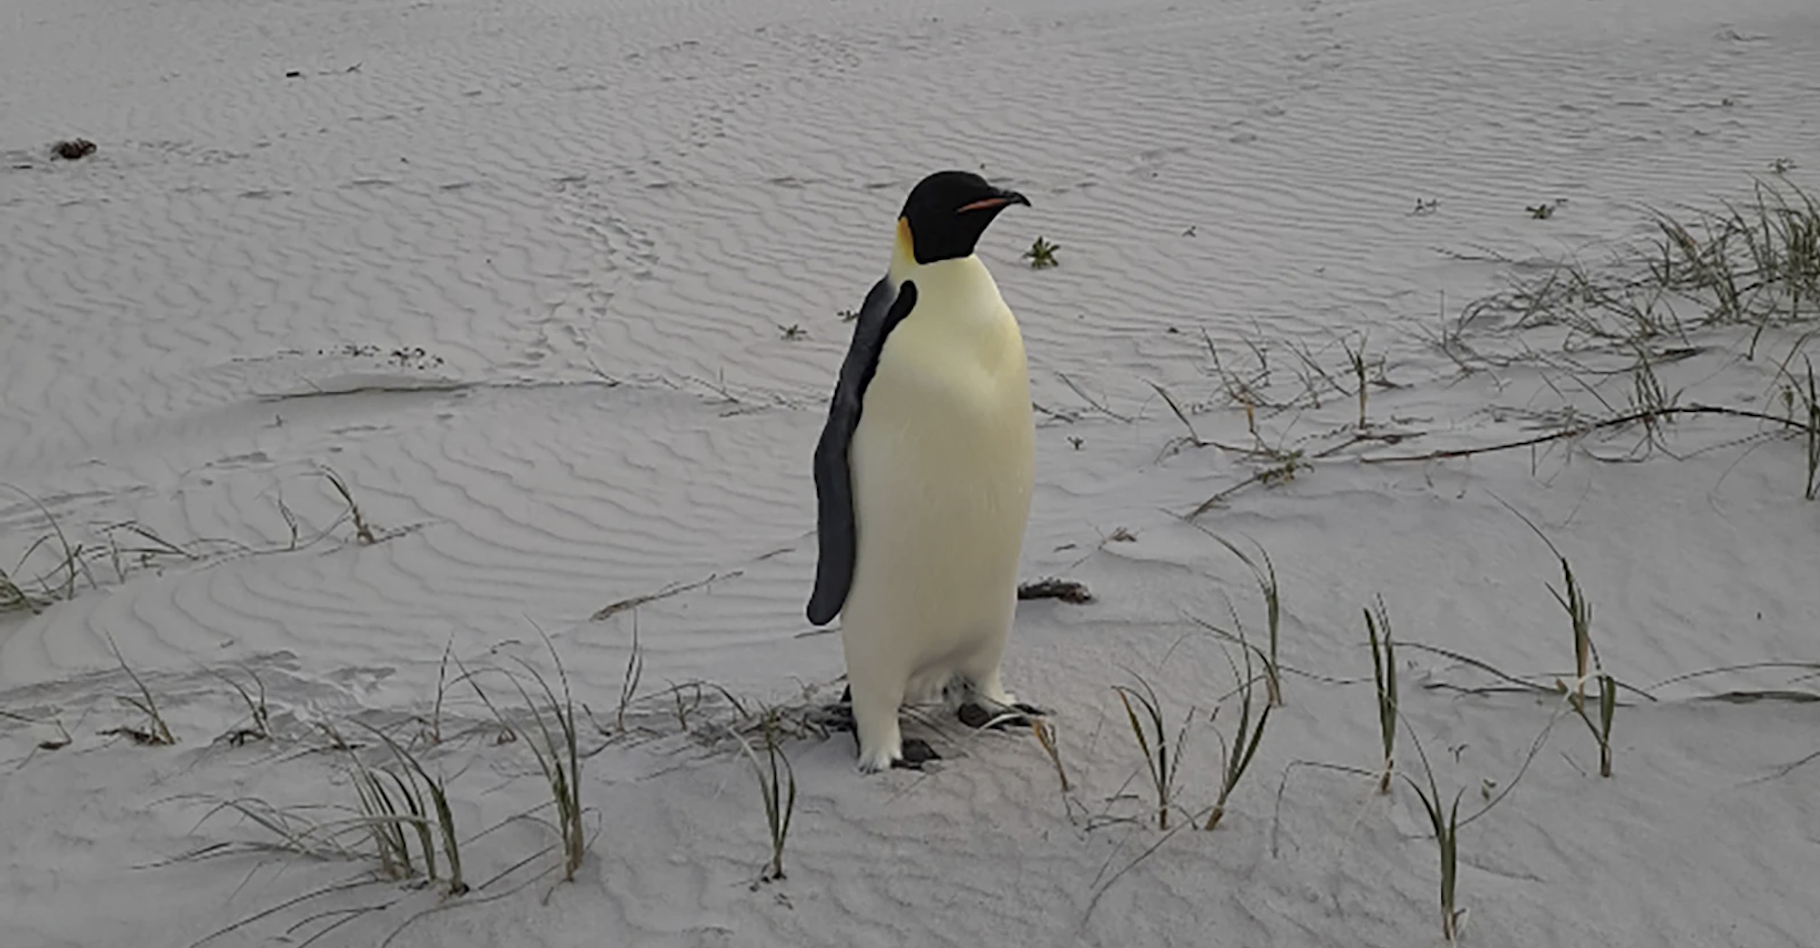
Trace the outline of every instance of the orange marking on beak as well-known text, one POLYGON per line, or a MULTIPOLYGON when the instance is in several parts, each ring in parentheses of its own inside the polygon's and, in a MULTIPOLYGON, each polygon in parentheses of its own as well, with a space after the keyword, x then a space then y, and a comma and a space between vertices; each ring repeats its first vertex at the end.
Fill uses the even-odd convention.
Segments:
POLYGON ((1004 206, 1012 202, 1007 198, 999 197, 991 197, 970 203, 959 208, 956 213, 961 213, 1004 206))

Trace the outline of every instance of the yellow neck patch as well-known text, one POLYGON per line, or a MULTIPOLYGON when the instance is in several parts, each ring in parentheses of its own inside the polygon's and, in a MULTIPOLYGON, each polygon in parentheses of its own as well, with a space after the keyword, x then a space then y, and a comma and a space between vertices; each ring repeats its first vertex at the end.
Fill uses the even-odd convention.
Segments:
POLYGON ((917 265, 914 248, 914 239, 907 218, 900 217, 897 222, 892 263, 892 270, 901 272, 917 265))

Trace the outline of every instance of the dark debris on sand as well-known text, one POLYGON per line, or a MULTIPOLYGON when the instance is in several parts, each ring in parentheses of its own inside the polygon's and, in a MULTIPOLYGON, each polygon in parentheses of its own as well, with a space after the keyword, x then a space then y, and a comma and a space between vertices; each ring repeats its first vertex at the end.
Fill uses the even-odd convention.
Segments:
POLYGON ((1094 597, 1085 584, 1075 581, 1056 578, 1048 578, 1022 584, 1018 588, 1018 600, 1056 599, 1071 604, 1080 605, 1094 601, 1094 597))
POLYGON ((53 154, 59 158, 72 161, 80 159, 92 154, 97 150, 96 144, 86 139, 79 138, 71 140, 57 141, 52 147, 53 154))

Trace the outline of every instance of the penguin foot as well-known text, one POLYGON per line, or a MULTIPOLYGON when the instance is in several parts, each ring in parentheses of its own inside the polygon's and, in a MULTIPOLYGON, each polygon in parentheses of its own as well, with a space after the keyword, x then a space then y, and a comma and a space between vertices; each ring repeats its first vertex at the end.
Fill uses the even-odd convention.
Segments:
POLYGON ((978 729, 990 726, 995 729, 1002 730, 1007 726, 1021 722, 1021 718, 1015 721, 1005 719, 1000 715, 996 715, 980 704, 973 702, 967 702, 960 705, 957 710, 957 716, 962 723, 971 728, 978 729))
POLYGON ((1005 730, 1011 728, 1027 728, 1031 726, 1030 718, 1047 716, 1042 711, 1026 704, 1017 703, 1007 706, 1017 714, 1002 710, 995 712, 978 703, 969 701, 960 705, 956 713, 962 723, 971 728, 991 727, 996 730, 1005 730))
POLYGON ((916 738, 910 738, 902 740, 902 757, 892 761, 892 767, 898 769, 921 770, 928 761, 941 759, 941 755, 932 748, 926 741, 916 738))
POLYGON ((1012 707, 1017 710, 1027 715, 1038 717, 1046 717, 1050 715, 1047 710, 1022 702, 1013 702, 1012 707))
POLYGON ((924 740, 916 738, 907 738, 902 741, 899 757, 885 758, 881 755, 874 758, 861 757, 858 767, 860 773, 870 775, 889 769, 900 769, 921 771, 929 761, 939 760, 943 757, 924 740))
POLYGON ((830 704, 817 709, 812 718, 813 722, 833 732, 847 733, 855 731, 857 725, 850 705, 830 704))
POLYGON ((814 722, 831 731, 838 732, 854 732, 857 727, 851 703, 851 690, 850 685, 837 702, 824 705, 815 711, 812 717, 814 722))

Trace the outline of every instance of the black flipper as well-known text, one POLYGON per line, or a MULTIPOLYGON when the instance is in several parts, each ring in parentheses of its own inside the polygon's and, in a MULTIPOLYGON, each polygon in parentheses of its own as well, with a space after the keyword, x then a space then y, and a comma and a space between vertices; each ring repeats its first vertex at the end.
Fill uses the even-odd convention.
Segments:
POLYGON ((859 423, 864 394, 874 374, 888 334, 914 307, 918 293, 913 281, 894 288, 887 276, 878 281, 867 295, 857 319, 853 337, 831 399, 828 416, 814 455, 814 476, 818 499, 818 531, 819 553, 814 589, 805 611, 810 622, 818 626, 828 624, 839 614, 849 593, 855 565, 857 543, 849 453, 853 435, 859 423))

